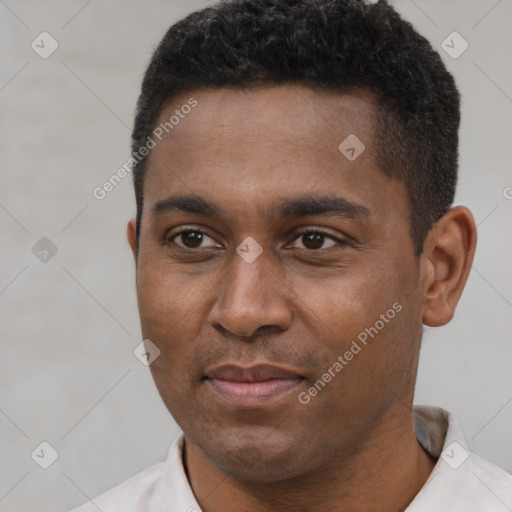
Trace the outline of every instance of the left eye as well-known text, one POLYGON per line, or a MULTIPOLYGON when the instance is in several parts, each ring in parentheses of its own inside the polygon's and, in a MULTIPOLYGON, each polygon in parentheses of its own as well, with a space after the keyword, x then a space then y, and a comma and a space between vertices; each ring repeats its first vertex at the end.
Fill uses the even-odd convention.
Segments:
POLYGON ((331 236, 320 232, 310 231, 312 232, 308 232, 300 234, 296 240, 297 241, 301 240, 306 249, 315 250, 334 246, 337 244, 343 244, 343 241, 338 240, 331 236), (329 242, 329 245, 324 245, 325 241, 329 242))

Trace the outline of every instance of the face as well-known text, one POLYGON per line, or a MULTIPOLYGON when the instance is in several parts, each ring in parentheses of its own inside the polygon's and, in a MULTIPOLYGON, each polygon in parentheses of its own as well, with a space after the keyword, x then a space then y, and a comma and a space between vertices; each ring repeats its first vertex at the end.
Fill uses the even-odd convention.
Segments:
MULTIPOLYGON (((192 96, 198 103, 150 152, 144 187, 144 201, 137 261, 137 290, 143 336, 162 351, 150 368, 160 395, 190 443, 198 447, 216 468, 244 478, 277 479, 317 470, 335 459, 357 449, 359 441, 387 423, 386 417, 403 418, 412 399, 421 332, 420 274, 411 241, 406 186, 384 176, 375 163, 374 143, 375 105, 370 94, 343 95, 287 86, 259 89, 202 91, 174 99, 162 112, 160 122, 165 122, 192 96)), ((132 247, 135 251, 132 220, 132 247)))

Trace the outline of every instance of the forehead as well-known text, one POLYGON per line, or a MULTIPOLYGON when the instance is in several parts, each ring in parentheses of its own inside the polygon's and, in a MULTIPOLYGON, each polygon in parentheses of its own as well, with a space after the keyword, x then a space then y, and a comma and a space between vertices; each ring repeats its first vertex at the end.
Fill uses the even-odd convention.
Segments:
POLYGON ((339 191, 345 199, 360 204, 364 201, 379 203, 377 196, 388 181, 375 164, 374 131, 377 110, 373 95, 361 91, 345 94, 313 90, 299 86, 286 86, 245 89, 220 89, 196 91, 174 98, 162 111, 157 125, 168 127, 149 155, 144 190, 146 212, 159 201, 175 193, 182 193, 206 196, 213 202, 229 202, 241 209, 266 207, 273 199, 309 193, 328 194, 339 191), (195 103, 193 108, 183 107, 195 103))
POLYGON ((369 141, 371 130, 376 118, 376 105, 373 95, 364 91, 355 91, 350 94, 344 94, 315 90, 296 85, 285 85, 281 86, 243 89, 220 88, 194 92, 176 97, 162 109, 158 124, 163 124, 186 105, 192 97, 197 101, 197 106, 186 116, 181 115, 180 122, 169 131, 176 145, 208 142, 229 137, 234 144, 242 142, 248 145, 261 143, 272 144, 278 135, 280 143, 288 142, 294 146, 313 145, 319 149, 337 150, 338 142, 343 135, 355 134, 369 141))

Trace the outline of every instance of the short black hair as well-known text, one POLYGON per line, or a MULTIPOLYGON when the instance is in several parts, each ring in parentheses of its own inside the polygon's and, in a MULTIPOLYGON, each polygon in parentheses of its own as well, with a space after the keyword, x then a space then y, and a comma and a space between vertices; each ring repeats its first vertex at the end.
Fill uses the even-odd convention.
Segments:
MULTIPOLYGON (((178 94, 215 88, 244 88, 293 84, 340 93, 368 91, 375 97, 378 110, 374 152, 378 166, 387 176, 398 178, 407 187, 410 212, 410 229, 416 255, 421 254, 425 238, 435 222, 448 210, 454 200, 458 163, 458 132, 460 121, 460 96, 453 78, 432 46, 384 0, 374 3, 363 0, 223 0, 189 15, 172 26, 156 48, 144 76, 132 134, 132 153, 138 152, 154 129, 164 106, 178 94)), ((147 157, 137 160, 133 167, 137 212, 137 235, 139 235, 143 204, 143 186, 147 157)))

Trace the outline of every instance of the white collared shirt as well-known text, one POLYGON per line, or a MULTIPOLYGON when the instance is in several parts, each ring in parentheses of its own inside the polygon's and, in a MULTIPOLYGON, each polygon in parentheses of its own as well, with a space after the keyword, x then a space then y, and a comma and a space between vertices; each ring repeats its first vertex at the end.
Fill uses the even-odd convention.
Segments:
MULTIPOLYGON (((512 476, 497 466, 468 450, 458 423, 447 411, 437 407, 414 405, 414 426, 417 439, 423 447, 437 462, 429 478, 405 512, 512 512, 512 476)), ((185 474, 182 458, 183 433, 172 444, 166 461, 157 464, 134 476, 79 508, 73 512, 128 512, 201 512, 185 474)))

